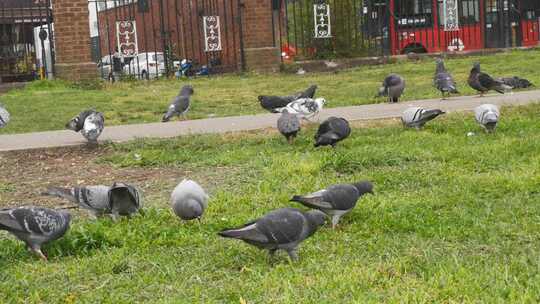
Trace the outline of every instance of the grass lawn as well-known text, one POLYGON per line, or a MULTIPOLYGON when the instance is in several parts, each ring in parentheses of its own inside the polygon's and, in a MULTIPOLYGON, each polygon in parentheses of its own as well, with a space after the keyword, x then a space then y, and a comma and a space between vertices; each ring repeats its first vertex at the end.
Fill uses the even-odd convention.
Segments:
MULTIPOLYGON (((230 116, 265 112, 260 106, 256 97, 261 94, 271 94, 286 95, 305 89, 309 84, 319 84, 318 96, 326 97, 329 107, 385 102, 384 99, 374 97, 378 87, 386 75, 393 71, 406 77, 407 87, 403 100, 411 100, 440 97, 440 93, 433 88, 432 82, 435 66, 434 59, 425 59, 419 62, 401 62, 394 64, 361 67, 335 73, 310 73, 301 76, 292 74, 254 75, 228 75, 194 79, 189 81, 195 89, 192 106, 187 118, 196 119, 217 116, 230 116)), ((0 134, 63 129, 66 122, 82 110, 91 107, 104 112, 107 125, 113 125, 160 121, 172 97, 178 93, 180 87, 189 82, 185 80, 162 80, 146 82, 128 82, 106 85, 99 89, 85 89, 63 82, 33 82, 25 89, 12 91, 8 94, 0 97, 0 101, 6 104, 12 115, 12 121, 7 128, 0 129, 0 134)), ((453 59, 446 60, 447 67, 457 80, 459 89, 462 94, 474 94, 465 82, 473 62, 481 61, 483 70, 495 77, 519 75, 526 78, 536 84, 540 83, 540 49, 533 50, 513 51, 488 56, 453 59)))
POLYGON ((202 223, 180 223, 169 210, 166 193, 146 202, 147 214, 114 224, 108 218, 92 222, 78 216, 64 238, 46 247, 51 262, 44 263, 29 255, 22 244, 12 238, 0 237, 0 298, 6 303, 307 303, 427 303, 538 303, 540 299, 540 139, 539 130, 540 104, 503 109, 501 124, 495 134, 484 134, 475 123, 471 113, 455 113, 429 123, 424 131, 403 130, 397 121, 379 122, 370 127, 354 128, 351 136, 334 150, 312 148, 314 128, 305 128, 293 146, 287 145, 281 135, 271 132, 195 136, 163 141, 145 141, 109 146, 110 152, 96 160, 119 170, 123 167, 139 167, 148 169, 178 170, 178 180, 196 173, 202 184, 213 183, 209 208, 202 223), (324 227, 300 247, 300 262, 290 263, 282 252, 273 268, 268 264, 266 253, 243 243, 219 238, 216 234, 220 229, 241 224, 276 208, 297 205, 287 201, 292 195, 313 191, 334 183, 355 181, 366 178, 374 182, 376 195, 362 198, 355 210, 343 218, 337 231, 324 227), (225 168, 223 177, 212 174, 219 168, 225 168), (471 130, 475 136, 465 136, 471 130))

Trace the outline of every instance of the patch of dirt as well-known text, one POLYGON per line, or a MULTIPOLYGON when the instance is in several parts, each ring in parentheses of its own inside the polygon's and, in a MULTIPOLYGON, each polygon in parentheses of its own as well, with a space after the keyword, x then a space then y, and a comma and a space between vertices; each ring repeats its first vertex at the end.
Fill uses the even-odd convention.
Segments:
POLYGON ((231 169, 225 168, 213 168, 204 172, 194 172, 175 167, 167 168, 151 168, 145 167, 119 168, 106 164, 102 164, 95 162, 98 158, 112 152, 112 148, 105 146, 92 149, 85 146, 78 147, 8 152, 0 153, 0 208, 6 208, 24 205, 33 205, 57 208, 72 206, 68 201, 51 197, 43 196, 39 194, 49 186, 69 187, 87 185, 111 185, 115 182, 124 182, 135 185, 143 192, 144 204, 167 204, 172 190, 184 178, 194 179, 210 192, 220 184, 220 176, 226 176, 231 169))

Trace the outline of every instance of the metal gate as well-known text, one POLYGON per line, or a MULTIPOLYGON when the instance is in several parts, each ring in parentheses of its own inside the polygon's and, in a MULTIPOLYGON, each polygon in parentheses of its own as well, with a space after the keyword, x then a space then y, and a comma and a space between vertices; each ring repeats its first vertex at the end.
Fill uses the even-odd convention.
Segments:
POLYGON ((0 82, 5 82, 26 81, 38 78, 52 77, 54 70, 54 45, 53 41, 52 8, 49 0, 0 0, 0 82))
POLYGON ((238 0, 117 0, 113 1, 97 0, 90 0, 89 5, 93 56, 96 60, 103 79, 116 75, 124 77, 129 76, 139 78, 154 78, 173 75, 179 71, 182 63, 190 63, 194 72, 205 67, 212 73, 236 71, 242 68, 242 59, 241 6, 238 0))

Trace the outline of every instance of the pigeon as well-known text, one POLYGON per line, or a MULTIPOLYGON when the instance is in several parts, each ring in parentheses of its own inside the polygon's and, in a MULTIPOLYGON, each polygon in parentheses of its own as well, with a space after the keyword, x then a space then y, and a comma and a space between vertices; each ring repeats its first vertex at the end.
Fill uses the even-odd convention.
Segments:
POLYGON ((87 110, 80 113, 72 119, 66 124, 66 128, 72 130, 76 132, 80 132, 90 143, 97 143, 97 139, 101 134, 104 128, 104 117, 102 113, 94 110, 87 110))
POLYGON ((336 143, 346 138, 350 135, 351 131, 348 121, 343 118, 330 117, 321 123, 315 136, 315 142, 314 146, 317 147, 321 146, 330 145, 335 148, 336 143))
POLYGON ((440 115, 445 114, 445 112, 439 109, 428 110, 418 107, 412 107, 405 110, 402 115, 401 120, 404 126, 406 127, 419 129, 423 127, 427 122, 434 119, 440 115))
POLYGON ((65 210, 57 211, 52 209, 40 207, 19 207, 17 208, 0 210, 0 229, 8 231, 25 243, 27 248, 47 262, 47 258, 41 250, 41 245, 53 241, 62 237, 69 228, 71 215, 65 210))
POLYGON ((194 93, 193 87, 190 85, 186 85, 182 87, 179 93, 171 102, 169 106, 168 110, 164 115, 161 122, 168 122, 172 117, 176 116, 179 118, 181 114, 184 119, 186 118, 185 114, 189 111, 190 105, 190 98, 194 93))
POLYGON ((119 216, 128 216, 128 217, 137 212, 143 213, 142 208, 142 203, 138 189, 131 185, 119 182, 115 182, 111 187, 109 193, 109 202, 113 220, 117 220, 119 216))
POLYGON ((286 107, 290 103, 298 99, 304 98, 308 98, 313 99, 317 89, 317 85, 312 85, 304 91, 296 93, 292 95, 286 96, 270 96, 262 95, 258 96, 258 100, 259 100, 262 107, 272 113, 277 113, 281 112, 281 109, 286 107))
POLYGON ((270 212, 260 218, 250 222, 239 228, 229 229, 224 230, 218 233, 221 237, 238 239, 262 249, 268 249, 271 258, 278 249, 286 251, 292 260, 298 260, 297 249, 300 243, 315 233, 319 227, 324 225, 326 215, 318 210, 311 210, 306 212, 293 208, 282 208, 270 212))
POLYGON ((2 128, 6 126, 9 123, 10 119, 10 114, 5 107, 1 104, 0 105, 0 128, 2 128))
POLYGON ((277 109, 278 112, 282 112, 285 110, 291 114, 295 114, 304 119, 308 120, 313 117, 317 115, 323 108, 326 102, 325 98, 318 98, 314 99, 310 98, 300 98, 288 104, 285 108, 277 109))
POLYGON ((53 187, 49 187, 46 191, 42 192, 42 195, 54 196, 66 199, 78 205, 82 208, 88 210, 92 218, 96 218, 103 215, 110 215, 116 221, 120 215, 128 216, 138 211, 142 208, 140 200, 139 191, 133 186, 122 183, 115 183, 110 187, 102 185, 67 188, 53 187))
POLYGON ((476 62, 470 72, 469 78, 468 79, 468 83, 470 87, 480 92, 480 96, 489 91, 490 90, 494 90, 499 93, 503 94, 507 91, 511 91, 511 87, 499 81, 493 79, 492 77, 485 73, 481 72, 480 63, 476 62))
POLYGON ((528 88, 534 86, 529 80, 515 76, 511 77, 499 78, 496 80, 499 81, 503 83, 508 86, 512 87, 512 89, 528 88))
POLYGON ((456 84, 452 76, 446 70, 442 59, 438 58, 436 62, 436 70, 434 78, 434 86, 440 91, 442 95, 442 99, 445 99, 445 94, 449 95, 453 93, 454 95, 459 93, 456 87, 456 84))
POLYGON ((474 109, 475 118, 478 123, 489 133, 494 132, 498 122, 500 114, 499 108, 495 105, 491 104, 482 104, 474 109))
POLYGON ((208 205, 209 196, 205 192, 201 186, 194 181, 185 179, 176 186, 171 195, 171 205, 174 212, 178 217, 184 220, 200 219, 208 205))
POLYGON ((381 87, 379 89, 378 97, 384 96, 388 96, 388 102, 392 103, 393 102, 398 102, 405 88, 405 80, 400 75, 396 74, 389 74, 384 80, 381 87))
POLYGON ((46 191, 41 193, 44 195, 48 195, 66 199, 89 211, 91 217, 95 219, 99 216, 107 214, 111 214, 109 199, 109 195, 110 187, 102 185, 95 186, 88 186, 67 188, 53 187, 48 187, 46 191))
POLYGON ((290 114, 286 108, 280 117, 277 121, 277 127, 280 133, 285 136, 290 145, 292 144, 294 139, 297 135, 301 128, 300 121, 296 114, 290 114))
POLYGON ((360 197, 367 193, 373 194, 373 184, 367 180, 352 184, 341 184, 333 185, 327 188, 304 196, 294 195, 290 201, 298 202, 307 207, 320 210, 331 217, 332 224, 332 228, 335 228, 342 216, 352 210, 356 205, 360 197))

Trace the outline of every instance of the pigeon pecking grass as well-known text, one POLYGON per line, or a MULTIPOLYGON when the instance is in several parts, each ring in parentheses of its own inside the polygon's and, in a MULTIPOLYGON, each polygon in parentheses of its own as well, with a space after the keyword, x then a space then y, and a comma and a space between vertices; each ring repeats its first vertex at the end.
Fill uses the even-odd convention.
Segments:
POLYGON ((282 208, 270 212, 263 216, 240 227, 221 231, 219 235, 226 238, 232 238, 241 240, 249 244, 259 248, 268 250, 271 258, 272 258, 277 250, 283 250, 287 252, 291 260, 298 260, 297 249, 301 242, 313 235, 319 227, 323 225, 325 220, 325 214, 317 210, 311 210, 306 212, 293 208, 282 208))
POLYGON ((301 128, 300 120, 296 114, 291 114, 285 109, 277 121, 277 127, 279 131, 287 140, 289 144, 292 144, 294 140, 301 128))
POLYGON ((208 206, 208 201, 209 197, 202 187, 199 184, 192 180, 184 180, 176 186, 171 195, 171 206, 174 213, 182 220, 191 220, 196 219, 200 220, 208 206))
POLYGON ((350 135, 351 131, 348 121, 343 118, 330 117, 321 123, 316 134, 314 138, 315 142, 314 146, 316 147, 330 145, 335 148, 336 144, 346 138, 350 135))
POLYGON ((317 89, 317 85, 312 85, 305 90, 306 91, 296 93, 291 95, 285 96, 262 95, 258 96, 258 100, 263 108, 272 113, 278 113, 290 103, 296 100, 306 98, 313 99, 315 95, 317 89))
POLYGON ((97 140, 103 131, 105 120, 103 114, 92 109, 90 110, 86 110, 80 113, 69 121, 66 125, 66 128, 72 130, 76 132, 80 132, 90 143, 97 144, 97 140))
POLYGON ((2 128, 6 127, 10 120, 10 114, 5 107, 5 106, 0 103, 0 128, 2 128))
POLYGON ((404 127, 420 129, 428 122, 445 113, 445 112, 439 109, 424 109, 420 107, 412 107, 405 110, 401 116, 401 120, 404 126, 404 127))
POLYGON ((388 103, 394 103, 398 102, 405 89, 405 81, 403 77, 394 73, 387 76, 384 80, 381 87, 379 88, 378 97, 382 97, 384 96, 388 97, 388 103))
POLYGON ((478 124, 479 124, 489 133, 494 132, 499 120, 500 114, 499 108, 495 105, 491 104, 482 104, 474 109, 475 118, 478 124))
POLYGON ((21 207, 9 209, 0 209, 0 229, 8 231, 25 243, 27 248, 45 261, 47 261, 47 258, 41 249, 42 245, 60 238, 64 235, 69 228, 71 218, 70 213, 65 210, 55 210, 47 208, 30 206, 28 207, 21 207))
POLYGON ((320 210, 331 217, 332 224, 332 228, 336 227, 341 217, 352 210, 356 205, 360 197, 367 193, 373 194, 373 184, 367 180, 352 184, 341 184, 333 185, 325 189, 306 195, 296 195, 291 198, 291 201, 298 202, 307 207, 320 210))

